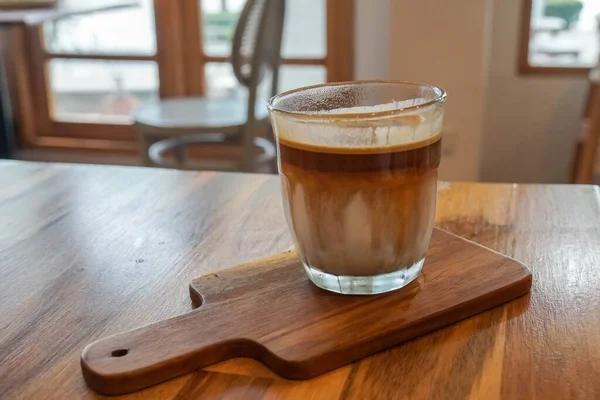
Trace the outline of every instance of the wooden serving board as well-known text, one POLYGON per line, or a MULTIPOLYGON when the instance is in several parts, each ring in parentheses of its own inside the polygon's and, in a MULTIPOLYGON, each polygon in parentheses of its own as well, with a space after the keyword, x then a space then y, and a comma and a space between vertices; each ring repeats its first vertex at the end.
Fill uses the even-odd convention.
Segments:
POLYGON ((233 357, 249 357, 259 360, 281 376, 292 379, 307 379, 360 359, 405 341, 476 314, 525 294, 530 290, 532 279, 530 271, 521 263, 479 245, 443 231, 435 229, 421 276, 402 290, 375 296, 348 296, 331 293, 315 287, 307 278, 294 252, 284 253, 192 280, 190 287, 191 298, 198 309, 186 314, 95 342, 85 348, 81 358, 83 375, 89 386, 101 394, 112 395, 129 393, 233 357))

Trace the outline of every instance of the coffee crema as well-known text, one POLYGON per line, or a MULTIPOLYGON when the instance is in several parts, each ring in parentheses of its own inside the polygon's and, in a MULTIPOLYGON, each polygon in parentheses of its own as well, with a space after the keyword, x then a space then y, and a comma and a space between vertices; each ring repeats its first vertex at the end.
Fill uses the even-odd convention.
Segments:
POLYGON ((308 266, 333 275, 371 276, 399 271, 422 261, 428 248, 435 216, 437 176, 441 155, 441 133, 434 134, 424 139, 395 145, 351 147, 322 146, 289 140, 290 135, 280 129, 278 133, 279 168, 282 179, 285 211, 299 257, 308 266))

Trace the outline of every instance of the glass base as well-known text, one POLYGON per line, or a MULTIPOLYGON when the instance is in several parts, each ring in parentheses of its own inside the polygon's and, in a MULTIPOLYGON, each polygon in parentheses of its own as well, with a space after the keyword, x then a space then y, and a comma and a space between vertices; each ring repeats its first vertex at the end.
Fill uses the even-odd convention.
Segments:
POLYGON ((358 295, 367 295, 384 293, 402 288, 414 280, 419 275, 425 259, 422 259, 409 267, 395 272, 371 276, 357 276, 335 275, 327 273, 307 265, 303 263, 304 268, 310 280, 317 286, 323 289, 341 294, 358 295))

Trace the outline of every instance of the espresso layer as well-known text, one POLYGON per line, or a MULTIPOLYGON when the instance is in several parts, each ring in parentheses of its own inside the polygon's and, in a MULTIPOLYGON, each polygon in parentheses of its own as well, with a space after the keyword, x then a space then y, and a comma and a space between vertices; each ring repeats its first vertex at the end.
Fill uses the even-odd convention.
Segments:
POLYGON ((309 146, 284 140, 280 136, 279 144, 280 160, 280 171, 283 182, 284 203, 298 253, 302 260, 313 267, 332 274, 363 276, 392 272, 409 267, 423 258, 428 247, 435 211, 437 171, 441 155, 440 134, 419 142, 379 147, 375 150, 367 147, 355 148, 332 148, 328 146, 309 146))

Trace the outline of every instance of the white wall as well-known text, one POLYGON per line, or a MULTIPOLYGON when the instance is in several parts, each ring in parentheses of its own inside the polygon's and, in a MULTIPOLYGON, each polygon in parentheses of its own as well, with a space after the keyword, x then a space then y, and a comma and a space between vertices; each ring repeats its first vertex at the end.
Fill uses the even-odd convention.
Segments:
POLYGON ((355 79, 389 79, 389 44, 391 39, 390 28, 391 23, 390 12, 390 7, 392 0, 355 0, 355 28, 354 26, 355 54, 354 70, 355 79))
POLYGON ((517 59, 522 0, 495 0, 493 10, 493 30, 491 41, 492 53, 487 97, 486 116, 481 162, 481 179, 487 181, 522 182, 567 182, 574 143, 580 130, 581 118, 587 91, 586 78, 568 78, 519 76, 517 70, 517 59))

